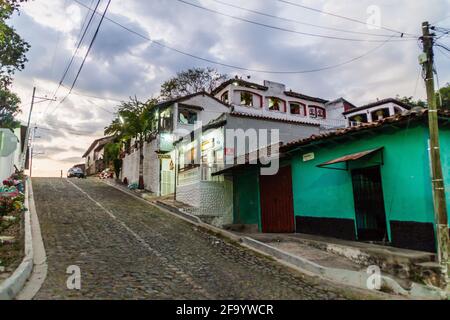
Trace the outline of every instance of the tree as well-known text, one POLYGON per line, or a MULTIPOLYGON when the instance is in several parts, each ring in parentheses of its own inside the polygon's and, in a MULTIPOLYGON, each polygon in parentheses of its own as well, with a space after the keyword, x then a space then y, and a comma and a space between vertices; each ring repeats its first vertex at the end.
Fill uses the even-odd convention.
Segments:
POLYGON ((20 101, 18 96, 10 91, 8 87, 11 83, 14 72, 23 69, 27 60, 25 55, 30 46, 17 34, 13 28, 7 25, 6 21, 10 18, 13 13, 19 9, 20 2, 24 2, 26 0, 0 0, 0 127, 16 127, 19 123, 13 119, 20 111, 19 107, 20 101))
POLYGON ((397 95, 396 99, 404 103, 413 107, 419 107, 426 108, 427 105, 426 102, 420 99, 416 100, 415 101, 413 97, 409 97, 403 96, 405 97, 399 97, 401 96, 397 95))
POLYGON ((438 108, 441 109, 445 109, 449 110, 450 108, 450 83, 447 83, 446 85, 439 90, 438 90, 437 94, 437 98, 438 108), (442 103, 441 105, 441 101, 442 99, 442 103))
POLYGON ((105 128, 105 135, 114 135, 121 141, 126 141, 134 138, 138 146, 139 152, 139 178, 138 189, 144 189, 143 166, 144 157, 143 152, 144 143, 149 134, 154 130, 154 113, 151 111, 157 103, 156 99, 152 99, 144 103, 141 102, 135 97, 126 102, 122 102, 118 109, 117 116, 109 126, 105 128))
POLYGON ((164 82, 161 87, 160 98, 162 100, 167 100, 203 91, 210 92, 222 82, 226 80, 228 76, 218 73, 218 71, 212 68, 193 68, 195 69, 190 69, 180 72, 174 77, 164 82))
POLYGON ((119 178, 120 173, 122 166, 122 159, 119 158, 120 154, 121 145, 120 141, 117 137, 114 141, 109 143, 105 145, 104 150, 104 159, 105 163, 109 166, 112 163, 116 177, 117 178, 119 178))
POLYGON ((31 46, 16 33, 15 29, 5 23, 15 11, 18 11, 19 3, 25 1, 5 0, 0 0, 0 79, 2 88, 7 88, 11 83, 13 74, 17 71, 23 70, 27 61, 26 54, 30 47, 31 46))
POLYGON ((19 105, 20 103, 20 99, 17 95, 6 89, 0 88, 0 127, 7 128, 13 128, 18 126, 19 122, 15 121, 14 118, 20 111, 19 105))

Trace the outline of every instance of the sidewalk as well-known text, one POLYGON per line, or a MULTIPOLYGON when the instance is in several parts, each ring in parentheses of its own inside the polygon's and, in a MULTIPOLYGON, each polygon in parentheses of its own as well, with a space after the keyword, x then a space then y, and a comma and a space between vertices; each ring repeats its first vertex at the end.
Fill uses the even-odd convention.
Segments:
POLYGON ((308 273, 322 277, 332 281, 367 290, 367 285, 371 274, 367 272, 369 266, 378 266, 381 270, 381 291, 392 293, 412 298, 429 299, 441 299, 443 293, 434 286, 435 269, 434 254, 357 242, 300 234, 275 234, 243 233, 226 231, 207 224, 195 216, 189 214, 185 204, 173 200, 173 197, 158 197, 148 192, 128 189, 123 184, 109 180, 105 182, 122 190, 140 197, 147 201, 152 203, 193 222, 207 227, 213 232, 218 232, 242 243, 248 247, 308 273))

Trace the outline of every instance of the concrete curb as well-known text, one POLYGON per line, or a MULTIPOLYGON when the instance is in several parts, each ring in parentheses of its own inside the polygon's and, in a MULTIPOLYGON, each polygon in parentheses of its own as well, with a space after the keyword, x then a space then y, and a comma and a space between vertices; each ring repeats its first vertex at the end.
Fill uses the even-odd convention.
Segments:
POLYGON ((34 254, 33 263, 33 270, 28 280, 25 284, 22 290, 15 298, 17 300, 32 300, 36 294, 40 289, 46 278, 48 269, 46 253, 40 227, 39 220, 36 209, 33 195, 32 182, 30 178, 28 185, 29 195, 29 208, 31 219, 31 229, 32 233, 34 254))
MULTIPOLYGON (((367 288, 367 281, 370 275, 365 272, 325 267, 301 257, 295 256, 289 253, 270 246, 264 243, 248 237, 240 237, 235 234, 203 222, 197 217, 180 211, 180 210, 158 200, 154 202, 142 198, 130 191, 115 185, 106 181, 102 182, 119 190, 146 203, 154 206, 176 217, 205 230, 220 235, 234 241, 247 248, 259 254, 262 254, 275 259, 277 262, 312 276, 317 276, 321 278, 335 283, 342 284, 367 291, 378 292, 367 288)), ((414 282, 409 290, 404 289, 396 281, 389 277, 381 275, 382 287, 387 288, 395 294, 411 298, 430 299, 443 299, 447 298, 446 294, 441 290, 437 288, 431 288, 414 282)))
MULTIPOLYGON (((325 267, 298 256, 296 256, 268 245, 264 243, 248 237, 243 237, 242 241, 249 246, 295 266, 299 268, 332 281, 362 289, 368 290, 367 285, 370 275, 365 272, 325 267)), ((445 299, 446 295, 442 290, 425 286, 414 282, 409 290, 403 288, 393 279, 387 276, 381 275, 381 286, 395 293, 395 294, 413 298, 428 299, 445 299)))
MULTIPOLYGON (((25 234, 24 238, 25 250, 25 256, 22 262, 12 275, 0 284, 0 300, 13 300, 22 289, 23 288, 33 269, 33 264, 34 252, 33 250, 30 211, 28 209, 24 214, 24 225, 25 234)), ((28 186, 25 191, 25 207, 29 209, 29 191, 28 186)), ((28 185, 28 178, 27 183, 28 185)))

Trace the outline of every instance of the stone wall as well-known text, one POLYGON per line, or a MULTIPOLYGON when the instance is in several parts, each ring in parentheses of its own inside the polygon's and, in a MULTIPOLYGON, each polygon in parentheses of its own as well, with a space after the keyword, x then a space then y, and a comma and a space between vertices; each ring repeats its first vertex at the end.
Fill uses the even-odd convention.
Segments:
POLYGON ((192 214, 198 216, 207 222, 220 227, 227 224, 231 224, 233 219, 233 185, 231 180, 219 181, 201 181, 194 184, 186 185, 177 187, 177 200, 190 205, 194 207, 187 211, 192 214))

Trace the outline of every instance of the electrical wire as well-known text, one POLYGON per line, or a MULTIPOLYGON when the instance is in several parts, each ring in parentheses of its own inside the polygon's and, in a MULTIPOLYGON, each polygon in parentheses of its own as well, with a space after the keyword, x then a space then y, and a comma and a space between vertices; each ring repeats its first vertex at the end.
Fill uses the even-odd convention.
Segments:
MULTIPOLYGON (((88 23, 85 28, 86 21, 89 16, 90 11, 89 9, 86 13, 85 18, 80 28, 80 31, 77 38, 78 39, 76 49, 73 54, 70 61, 65 70, 57 86, 57 87, 52 95, 52 99, 55 99, 59 90, 61 87, 71 65, 72 64, 77 53, 86 34, 89 27, 92 22, 94 15, 94 13, 92 13, 88 23)), ((47 114, 49 108, 53 101, 49 101, 43 114, 42 117, 46 114, 47 114)), ((97 9, 100 3, 100 0, 98 0, 96 5, 95 10, 97 9)), ((90 6, 87 8, 91 8, 94 0, 92 0, 90 6)), ((67 96, 63 98, 64 101, 67 97, 67 96)))
POLYGON ((375 33, 355 31, 351 30, 324 26, 305 22, 293 19, 282 17, 275 15, 255 10, 246 8, 225 2, 218 0, 209 0, 219 4, 233 8, 259 15, 276 19, 283 21, 299 24, 322 29, 335 31, 354 34, 367 35, 377 37, 384 37, 384 38, 392 36, 392 34, 375 34, 375 33))
MULTIPOLYGON (((59 86, 61 86, 70 68, 71 67, 85 37, 90 26, 95 15, 96 14, 92 13, 89 19, 88 23, 81 36, 79 39, 78 43, 69 63, 66 68, 61 79, 59 83, 59 86)), ((94 9, 96 11, 100 3, 100 0, 97 0, 97 3, 94 9)), ((89 16, 87 13, 86 18, 89 16)), ((84 23, 83 21, 83 27, 84 25, 85 21, 84 23)))
POLYGON ((287 4, 293 6, 298 7, 312 11, 342 19, 350 21, 356 23, 362 24, 367 26, 368 25, 379 27, 382 29, 403 35, 407 35, 415 37, 419 37, 419 35, 416 35, 408 33, 393 29, 388 27, 375 25, 371 24, 366 21, 363 21, 356 19, 340 15, 322 10, 303 5, 293 2, 285 0, 276 0, 276 1, 287 4))
MULTIPOLYGON (((258 22, 244 18, 235 16, 228 14, 212 9, 193 3, 183 0, 174 0, 176 1, 193 7, 213 13, 219 15, 234 19, 240 21, 245 22, 263 27, 285 32, 297 34, 306 36, 322 38, 336 40, 348 41, 357 42, 382 42, 385 40, 377 39, 378 40, 372 39, 346 38, 334 36, 317 34, 299 31, 280 27, 258 22)), ((409 41, 413 39, 399 39, 394 41, 409 41)))
MULTIPOLYGON (((107 6, 106 7, 103 13, 100 21, 95 32, 81 65, 73 82, 69 92, 70 95, 70 93, 74 87, 83 68, 86 60, 90 52, 99 32, 101 26, 104 20, 104 18, 112 0, 108 0, 107 6)), ((96 12, 95 8, 93 12, 96 12)))
MULTIPOLYGON (((259 73, 272 74, 302 74, 318 72, 335 68, 348 64, 365 57, 366 56, 377 50, 393 39, 391 38, 386 40, 376 47, 359 56, 357 56, 349 60, 333 65, 318 68, 301 70, 293 71, 271 70, 267 70, 248 68, 244 67, 221 62, 206 58, 198 56, 188 52, 167 45, 161 42, 152 39, 148 36, 129 28, 110 18, 105 17, 105 21, 106 20, 141 38, 151 42, 151 43, 161 47, 175 52, 179 54, 187 56, 197 60, 224 67, 243 71, 259 73)), ((84 4, 77 0, 72 0, 81 6, 86 7, 84 4)))
MULTIPOLYGON (((57 109, 68 97, 71 94, 74 87, 80 75, 85 63, 88 56, 96 39, 99 32, 101 26, 103 22, 107 11, 110 5, 111 1, 112 0, 108 0, 106 7, 103 12, 101 19, 98 24, 92 39, 90 43, 87 51, 75 77, 67 95, 58 103, 52 111, 52 115, 57 109)), ((97 12, 94 8, 92 16, 97 12)))

